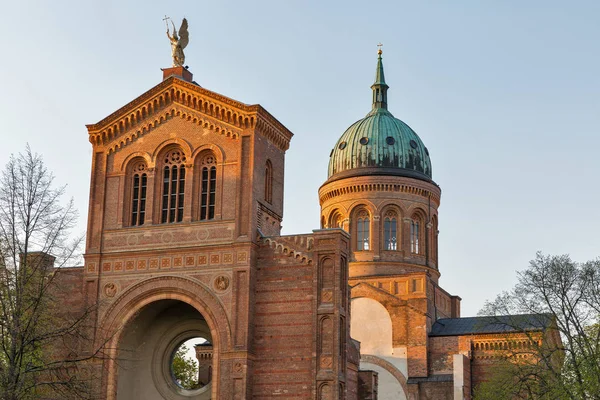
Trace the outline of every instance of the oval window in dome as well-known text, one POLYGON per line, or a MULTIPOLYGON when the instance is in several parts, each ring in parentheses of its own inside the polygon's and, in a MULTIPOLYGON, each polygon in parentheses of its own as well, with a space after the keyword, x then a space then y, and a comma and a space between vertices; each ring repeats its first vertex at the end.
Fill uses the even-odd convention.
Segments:
POLYGON ((341 150, 345 149, 347 144, 346 142, 341 142, 338 147, 341 150))
POLYGON ((412 140, 410 141, 410 145, 413 149, 417 149, 418 146, 416 141, 412 140))
POLYGON ((386 143, 391 146, 395 144, 395 139, 393 137, 389 136, 386 139, 386 143))
POLYGON ((424 150, 427 156, 429 156, 429 152, 427 148, 425 146, 424 150))
POLYGON ((360 144, 365 145, 367 145, 369 143, 369 139, 366 137, 362 137, 360 140, 360 144))

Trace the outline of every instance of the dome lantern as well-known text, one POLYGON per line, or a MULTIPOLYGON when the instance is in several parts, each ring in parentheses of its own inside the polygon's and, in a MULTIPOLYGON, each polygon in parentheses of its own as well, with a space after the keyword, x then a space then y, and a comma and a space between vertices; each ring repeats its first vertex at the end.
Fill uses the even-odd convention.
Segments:
POLYGON ((379 109, 383 109, 387 110, 387 91, 389 87, 385 82, 384 72, 382 60, 382 51, 380 48, 378 51, 378 58, 375 81, 371 88, 373 91, 373 110, 379 109))

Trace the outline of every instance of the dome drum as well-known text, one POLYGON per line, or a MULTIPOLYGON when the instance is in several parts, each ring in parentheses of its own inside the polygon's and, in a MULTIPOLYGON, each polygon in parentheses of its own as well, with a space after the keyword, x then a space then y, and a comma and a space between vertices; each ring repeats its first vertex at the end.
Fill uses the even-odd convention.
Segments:
POLYGON ((341 135, 330 154, 328 179, 319 189, 322 228, 342 228, 350 233, 351 249, 350 268, 354 276, 365 275, 383 276, 426 271, 435 282, 439 276, 437 255, 438 227, 437 209, 440 203, 441 189, 432 179, 432 169, 429 151, 416 133, 404 122, 396 118, 387 109, 387 85, 384 80, 382 60, 379 52, 376 80, 372 86, 373 94, 372 110, 363 118, 354 123, 341 135))
MULTIPOLYGON (((412 202, 420 201, 431 205, 435 207, 439 207, 441 196, 441 191, 440 187, 431 181, 427 181, 406 176, 402 176, 394 175, 390 173, 384 174, 388 170, 383 168, 372 168, 370 172, 378 171, 370 175, 363 173, 352 176, 343 176, 345 173, 340 174, 326 182, 319 189, 319 199, 322 209, 327 207, 340 201, 347 196, 353 196, 360 193, 361 198, 369 197, 386 198, 412 202), (378 176, 374 180, 372 176, 378 176)), ((353 171, 346 171, 350 174, 353 171)))

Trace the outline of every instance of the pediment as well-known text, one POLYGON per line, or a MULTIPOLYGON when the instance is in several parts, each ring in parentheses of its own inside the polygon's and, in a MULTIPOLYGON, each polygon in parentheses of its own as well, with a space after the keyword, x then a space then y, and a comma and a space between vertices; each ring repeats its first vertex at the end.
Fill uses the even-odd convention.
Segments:
POLYGON ((172 76, 99 122, 91 125, 87 125, 90 141, 94 147, 105 147, 107 152, 112 152, 136 140, 170 119, 181 118, 233 139, 238 139, 245 130, 260 132, 279 147, 288 149, 292 133, 259 105, 247 105, 201 87, 193 83, 187 82, 172 76))
MULTIPOLYGON (((238 139, 243 130, 238 128, 232 127, 206 115, 185 108, 177 104, 174 104, 166 110, 162 110, 141 121, 142 122, 129 130, 126 130, 120 134, 113 134, 112 140, 109 138, 102 143, 108 154, 116 151, 132 143, 139 138, 151 132, 155 129, 173 119, 180 118, 191 123, 218 134, 234 139, 238 139)), ((110 129, 109 127, 106 134, 110 134, 110 129)))

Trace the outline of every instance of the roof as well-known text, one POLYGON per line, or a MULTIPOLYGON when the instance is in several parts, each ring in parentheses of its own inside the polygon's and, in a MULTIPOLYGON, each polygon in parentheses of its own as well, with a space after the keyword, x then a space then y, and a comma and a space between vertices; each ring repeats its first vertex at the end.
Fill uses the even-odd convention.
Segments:
POLYGON ((176 75, 172 75, 97 123, 86 125, 90 141, 94 146, 99 145, 107 146, 111 151, 133 142, 171 118, 177 116, 230 137, 239 139, 244 129, 251 128, 259 131, 280 148, 286 151, 293 134, 286 127, 259 104, 249 105, 201 87, 197 84, 182 79, 176 75))
POLYGON ((541 331, 551 326, 553 320, 551 314, 523 314, 519 315, 490 316, 480 317, 452 318, 438 319, 433 325, 429 336, 451 336, 475 334, 483 334, 504 333, 530 331, 541 331))
POLYGON ((418 135, 406 124, 402 121, 393 117, 389 111, 380 108, 373 111, 366 117, 356 122, 340 137, 331 154, 328 174, 329 178, 349 170, 353 170, 359 175, 363 175, 361 169, 371 167, 391 169, 386 174, 409 176, 428 181, 432 178, 431 163, 428 151, 418 135))
POLYGON ((383 65, 382 60, 381 51, 378 51, 378 61, 376 70, 376 74, 375 81, 373 85, 383 85, 387 86, 386 82, 385 81, 383 65))
POLYGON ((396 118, 387 110, 387 94, 388 86, 385 81, 381 52, 379 52, 377 63, 375 82, 371 87, 373 91, 372 109, 367 115, 350 126, 342 135, 331 152, 328 171, 328 181, 354 176, 375 175, 393 175, 409 177, 431 182, 432 174, 431 162, 428 150, 419 137, 406 123, 396 118))

